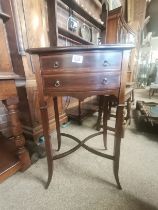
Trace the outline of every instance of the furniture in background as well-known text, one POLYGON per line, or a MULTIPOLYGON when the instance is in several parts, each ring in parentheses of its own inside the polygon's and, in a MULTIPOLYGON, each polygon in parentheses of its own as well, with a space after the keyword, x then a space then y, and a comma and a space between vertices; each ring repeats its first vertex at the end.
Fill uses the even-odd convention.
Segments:
POLYGON ((31 54, 35 54, 36 64, 36 78, 38 87, 39 95, 40 108, 44 133, 48 167, 48 180, 46 186, 47 189, 52 179, 53 169, 53 160, 66 156, 77 150, 80 146, 95 154, 113 161, 113 169, 115 178, 119 189, 121 189, 118 173, 119 171, 119 165, 120 149, 123 121, 123 112, 125 104, 125 88, 126 86, 125 81, 126 74, 125 74, 128 64, 128 60, 130 51, 133 46, 129 45, 105 45, 97 47, 89 46, 50 48, 36 48, 26 50, 31 54), (103 134, 103 139, 105 150, 106 148, 107 134, 108 100, 104 100, 103 132, 98 132, 87 137, 82 142, 76 137, 69 134, 64 134, 60 133, 58 110, 57 101, 57 96, 72 96, 82 100, 93 95, 98 95, 114 96, 117 98, 118 102, 116 116, 116 123, 114 137, 114 151, 113 155, 106 154, 89 147, 85 143, 90 139, 98 135, 103 134), (78 145, 66 152, 54 156, 51 145, 51 139, 49 133, 48 106, 44 96, 51 96, 54 101, 54 109, 56 114, 57 132, 59 144, 61 146, 61 136, 64 136, 76 141, 78 145), (58 63, 58 68, 53 67, 55 63, 58 63))
MULTIPOLYGON (((106 43, 111 44, 115 44, 120 43, 125 44, 135 43, 135 34, 134 32, 129 26, 126 22, 123 14, 123 10, 122 7, 120 7, 113 10, 109 11, 107 21, 107 28, 106 43)), ((128 125, 130 124, 131 118, 131 113, 130 115, 131 109, 131 103, 134 102, 134 83, 133 81, 134 67, 132 71, 133 63, 132 58, 134 54, 135 49, 132 49, 130 55, 128 62, 128 65, 126 71, 124 72, 126 75, 125 79, 126 85, 126 89, 125 93, 126 97, 126 113, 124 117, 124 124, 122 132, 122 136, 124 136, 125 129, 124 128, 128 125)), ((98 131, 102 127, 101 123, 102 115, 102 105, 104 102, 104 98, 100 98, 99 115, 98 113, 97 125, 96 127, 98 131)), ((111 114, 111 107, 112 103, 116 108, 117 104, 117 103, 116 99, 110 97, 109 102, 109 106, 108 110, 109 114, 109 118, 110 120, 110 116, 115 118, 116 114, 111 114)), ((107 126, 110 131, 115 131, 114 127, 107 126)))
MULTIPOLYGON (((126 23, 123 13, 123 11, 122 7, 120 7, 113 10, 109 11, 108 15, 107 26, 107 30, 106 43, 109 44, 114 44, 118 43, 125 44, 123 43, 130 44, 135 44, 136 40, 136 35, 135 33, 129 25, 129 24, 126 23)), ((135 49, 133 49, 130 55, 128 67, 126 71, 126 81, 127 83, 134 82, 133 79, 135 72, 134 74, 135 69, 134 62, 135 49)))
MULTIPOLYGON (((126 87, 125 92, 125 104, 124 117, 122 129, 122 138, 124 138, 125 129, 129 124, 130 126, 131 120, 131 105, 133 98, 133 88, 129 87, 126 87)), ((103 128, 102 120, 103 116, 104 108, 104 104, 107 99, 107 96, 100 96, 99 103, 98 117, 96 125, 96 130, 100 131, 101 128, 103 128)), ((116 113, 118 102, 117 98, 110 96, 108 99, 108 116, 107 120, 110 120, 111 117, 116 118, 116 113), (113 113, 112 111, 112 107, 113 108, 115 109, 113 113)), ((107 129, 110 131, 115 132, 115 127, 114 127, 107 125, 107 129)))
POLYGON ((149 90, 149 97, 150 99, 153 95, 154 97, 154 94, 158 92, 158 84, 154 83, 151 83, 149 90))
MULTIPOLYGON (((76 1, 63 0, 59 1, 52 1, 48 0, 47 3, 48 9, 48 13, 49 37, 50 42, 52 46, 61 46, 65 45, 70 46, 85 44, 83 45, 97 45, 100 43, 104 44, 106 39, 106 26, 107 22, 108 6, 105 0, 103 5, 98 1, 92 1, 93 6, 96 10, 90 11, 91 8, 90 5, 86 6, 86 2, 82 4, 82 1, 80 1, 80 4, 76 1), (75 31, 68 28, 68 19, 69 21, 71 16, 77 21, 78 25, 75 31), (65 15, 67 17, 62 17, 65 15)), ((98 107, 96 104, 96 97, 91 97, 81 102, 80 100, 70 97, 65 100, 69 102, 65 111, 67 115, 70 119, 75 119, 80 125, 84 118, 89 115, 97 111, 98 107)))
POLYGON ((69 101, 66 109, 65 110, 66 113, 68 117, 68 119, 76 121, 79 125, 81 125, 83 121, 86 117, 91 116, 96 112, 98 111, 98 97, 94 96, 87 98, 83 101, 79 100, 76 99, 71 97, 67 97, 69 101), (76 100, 78 101, 78 105, 77 106, 76 100), (74 100, 74 104, 73 102, 74 100))
MULTIPOLYGON (((52 26, 52 20, 56 26, 55 32, 57 41, 58 41, 58 45, 60 45, 60 41, 59 41, 62 37, 67 38, 71 42, 76 45, 84 44, 85 45, 97 45, 100 39, 101 43, 105 43, 106 31, 106 24, 107 24, 106 20, 108 12, 107 10, 108 8, 106 1, 102 4, 98 1, 97 4, 95 0, 92 3, 96 10, 91 11, 87 11, 90 10, 90 5, 87 5, 87 8, 84 8, 84 5, 78 3, 77 1, 62 0, 60 1, 54 1, 54 4, 50 1, 48 1, 48 7, 50 8, 48 11, 48 16, 51 18, 49 22, 50 29, 52 26), (57 18, 61 17, 57 15, 57 9, 54 13, 54 8, 62 8, 66 13, 69 9, 72 11, 67 14, 69 15, 67 21, 69 20, 69 17, 73 17, 78 21, 78 25, 75 31, 73 31, 69 28, 68 28, 66 23, 66 27, 65 29, 65 24, 63 22, 63 27, 59 20, 57 20, 57 18), (98 31, 98 35, 94 33, 98 31), (98 17, 95 16, 97 15, 98 17)), ((49 38, 52 40, 52 44, 56 43, 52 37, 49 38)))
POLYGON ((21 125, 18 114, 19 110, 18 109, 18 100, 16 87, 15 83, 15 79, 19 79, 19 77, 13 73, 13 71, 9 53, 7 39, 6 35, 5 26, 6 21, 10 18, 8 14, 1 12, 1 4, 0 7, 0 63, 0 99, 1 103, 0 116, 0 183, 13 174, 19 170, 23 171, 27 169, 30 165, 30 160, 29 155, 25 147, 25 139, 23 135, 23 131, 21 125), (9 119, 7 125, 3 120, 7 114, 9 119))
MULTIPOLYGON (((38 95, 34 72, 37 70, 33 68, 35 60, 30 55, 25 52, 25 49, 32 47, 57 46, 67 43, 68 45, 81 44, 92 44, 97 42, 97 36, 93 36, 91 41, 88 41, 78 34, 76 34, 59 24, 60 20, 64 26, 65 24, 62 17, 67 13, 69 18, 69 9, 63 9, 69 5, 80 23, 90 26, 90 32, 98 30, 101 31, 101 37, 105 37, 106 30, 105 23, 103 23, 99 19, 99 7, 103 11, 102 18, 103 22, 106 20, 106 8, 104 4, 102 9, 101 3, 96 1, 96 9, 95 13, 98 15, 97 20, 94 16, 94 13, 89 14, 81 5, 77 5, 76 1, 66 1, 48 0, 44 1, 32 0, 25 1, 11 0, 1 0, 2 7, 11 17, 6 25, 6 29, 13 68, 14 72, 18 75, 23 76, 16 82, 17 86, 18 96, 20 100, 19 108, 23 130, 25 135, 28 139, 34 139, 37 143, 42 134, 42 130, 40 114, 38 104, 38 95)), ((58 101, 60 117, 60 124, 67 122, 67 117, 63 105, 65 102, 62 97, 58 97, 58 101)), ((76 106, 76 111, 78 119, 82 118, 87 110, 82 112, 82 107, 88 107, 86 106, 82 105, 80 101, 74 102, 71 99, 69 108, 71 109, 71 105, 76 106), (83 114, 78 114, 78 112, 83 114)), ((49 114, 51 131, 55 130, 55 117, 52 109, 53 105, 53 101, 49 100, 49 114)), ((94 111, 96 106, 90 102, 92 108, 94 111)))
MULTIPOLYGON (((27 1, 1 0, 2 8, 8 15, 9 13, 10 18, 6 24, 6 32, 8 37, 8 41, 12 64, 13 64, 13 69, 16 74, 21 77, 16 81, 17 91, 19 99, 19 106, 20 118, 22 123, 22 127, 26 138, 33 141, 38 143, 40 138, 43 134, 40 114, 39 110, 38 95, 37 86, 35 78, 35 73, 36 69, 33 69, 34 61, 32 57, 25 52, 25 49, 32 46, 36 47, 40 47, 42 40, 49 46, 49 42, 47 36, 47 28, 42 28, 42 22, 46 15, 45 13, 41 15, 41 11, 44 12, 44 5, 38 1, 35 0, 31 1, 27 1), (38 21, 38 25, 36 28, 36 19, 38 21), (40 37, 43 36, 43 39, 40 37)), ((50 129, 52 132, 55 128, 55 118, 53 110, 53 102, 48 98, 50 129)), ((58 99, 58 107, 60 115, 60 123, 67 122, 67 117, 63 110, 63 102, 61 96, 58 99)), ((53 34, 52 37, 56 37, 53 34)))
POLYGON ((136 104, 135 116, 136 124, 138 129, 144 132, 148 132, 155 133, 157 134, 158 124, 158 103, 152 102, 137 101, 136 104))

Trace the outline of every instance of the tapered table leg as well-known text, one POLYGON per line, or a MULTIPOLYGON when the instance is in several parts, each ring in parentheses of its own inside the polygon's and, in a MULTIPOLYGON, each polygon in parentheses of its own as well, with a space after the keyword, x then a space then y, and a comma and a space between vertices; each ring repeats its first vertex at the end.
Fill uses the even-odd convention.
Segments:
POLYGON ((104 96, 106 97, 104 97, 103 108, 103 141, 105 149, 107 149, 107 123, 109 114, 108 109, 109 101, 109 97, 104 96))
POLYGON ((49 122, 47 106, 46 104, 42 104, 44 105, 40 105, 41 116, 43 129, 43 133, 45 140, 45 146, 47 159, 48 167, 48 178, 45 188, 46 186, 46 190, 47 189, 51 181, 53 173, 53 156, 51 142, 51 138, 49 134, 49 122))
POLYGON ((58 143, 58 147, 57 151, 59 151, 61 147, 61 139, 60 128, 59 113, 58 106, 57 97, 54 97, 53 99, 54 105, 55 119, 56 125, 57 137, 58 143))
POLYGON ((81 117, 82 114, 82 110, 81 112, 82 103, 80 99, 78 102, 78 121, 79 125, 82 125, 82 115, 81 117))
POLYGON ((123 119, 123 112, 124 106, 122 105, 123 106, 118 105, 116 115, 116 120, 115 131, 114 148, 114 153, 113 170, 115 179, 119 189, 122 189, 119 179, 119 168, 120 152, 121 137, 122 133, 123 119))
POLYGON ((96 126, 96 130, 99 131, 100 131, 101 127, 101 121, 103 110, 104 96, 99 96, 99 104, 98 117, 96 126))
POLYGON ((131 100, 130 98, 127 102, 127 119, 129 126, 131 123, 131 100))
POLYGON ((110 120, 110 116, 112 107, 112 99, 109 97, 108 112, 108 120, 110 120))

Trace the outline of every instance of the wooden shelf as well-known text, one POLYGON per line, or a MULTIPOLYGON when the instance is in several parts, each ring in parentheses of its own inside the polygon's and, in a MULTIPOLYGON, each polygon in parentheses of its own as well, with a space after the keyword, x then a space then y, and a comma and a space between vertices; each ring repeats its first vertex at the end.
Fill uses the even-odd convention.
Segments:
POLYGON ((22 79, 22 76, 21 78, 18 74, 17 76, 15 73, 8 72, 10 73, 3 71, 5 72, 1 71, 3 72, 0 72, 0 80, 4 80, 17 79, 22 79))
POLYGON ((7 14, 0 11, 0 18, 5 22, 11 17, 7 14))
POLYGON ((102 30, 106 29, 105 28, 104 25, 94 18, 78 4, 74 1, 70 0, 60 0, 64 3, 70 8, 83 17, 98 28, 102 30))
POLYGON ((125 20, 123 16, 123 11, 122 6, 119 7, 114 9, 110 11, 109 12, 109 19, 113 19, 119 16, 122 23, 122 24, 127 31, 134 35, 135 35, 135 32, 134 31, 125 20))
POLYGON ((93 43, 91 42, 89 42, 85 40, 81 37, 75 34, 70 31, 67 30, 60 27, 58 27, 58 32, 59 34, 71 39, 82 44, 87 44, 85 45, 89 44, 87 45, 93 45, 93 43))
POLYGON ((11 142, 11 144, 9 143, 8 145, 8 140, 4 139, 1 135, 0 150, 0 179, 0 183, 1 183, 7 178, 15 173, 21 168, 21 164, 16 155, 14 149, 11 142))

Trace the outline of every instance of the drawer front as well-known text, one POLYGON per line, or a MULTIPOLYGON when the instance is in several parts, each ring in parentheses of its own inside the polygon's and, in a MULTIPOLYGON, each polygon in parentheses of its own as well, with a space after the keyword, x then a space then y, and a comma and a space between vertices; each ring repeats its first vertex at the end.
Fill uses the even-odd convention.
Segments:
POLYGON ((80 92, 88 91, 110 89, 116 89, 120 87, 120 76, 119 72, 115 73, 107 72, 105 73, 100 72, 96 73, 91 73, 77 74, 73 74, 69 73, 60 75, 43 76, 43 82, 45 91, 46 90, 50 90, 60 92, 69 92, 82 91, 80 92))
POLYGON ((61 70, 70 71, 73 69, 74 71, 74 68, 82 71, 84 69, 88 69, 89 71, 96 70, 103 70, 107 69, 114 70, 116 69, 117 70, 121 68, 122 57, 122 53, 119 51, 110 52, 112 51, 105 51, 107 52, 85 53, 83 55, 79 53, 73 54, 64 54, 49 56, 44 56, 40 58, 41 68, 43 70, 52 70, 57 71, 61 70))

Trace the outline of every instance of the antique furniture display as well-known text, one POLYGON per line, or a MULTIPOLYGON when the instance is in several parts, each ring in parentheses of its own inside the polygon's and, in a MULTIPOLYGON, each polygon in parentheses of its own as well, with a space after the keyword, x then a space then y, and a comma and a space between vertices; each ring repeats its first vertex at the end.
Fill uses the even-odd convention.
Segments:
POLYGON ((1 103, 0 116, 0 183, 13 174, 19 170, 23 171, 27 169, 30 165, 30 160, 29 155, 25 147, 25 139, 23 135, 23 131, 21 125, 18 114, 18 100, 16 87, 15 83, 15 79, 19 79, 19 77, 13 73, 12 66, 9 53, 5 27, 4 23, 10 18, 9 15, 0 11, 0 69, 0 99, 1 103), (8 114, 8 124, 3 123, 3 119, 5 118, 6 114, 8 114))
MULTIPOLYGON (((58 45, 56 46, 61 46, 60 40, 64 38, 67 46, 84 44, 88 45, 99 44, 99 38, 104 45, 105 41, 106 31, 107 9, 106 0, 103 5, 98 1, 92 1, 90 6, 90 1, 86 2, 82 1, 79 2, 75 1, 62 0, 57 2, 57 7, 55 11, 58 11, 59 8, 62 9, 62 13, 66 14, 66 12, 68 16, 67 7, 71 10, 71 14, 78 20, 78 27, 79 29, 72 33, 67 27, 64 20, 63 15, 55 14, 52 9, 47 10, 49 15, 52 19, 57 18, 57 29, 55 33, 58 40, 58 45), (91 7, 96 9, 91 10, 91 7), (63 20, 62 23, 59 19, 63 20), (53 13, 55 17, 52 16, 53 13)), ((81 102, 82 101, 69 97, 69 103, 66 110, 65 110, 67 115, 70 120, 76 120, 80 124, 82 124, 83 119, 89 115, 90 115, 98 110, 97 101, 96 97, 91 97, 81 102)), ((48 23, 51 25, 53 20, 48 23)), ((52 6, 52 3, 47 3, 51 6, 52 6)))
POLYGON ((136 108, 135 112, 136 118, 136 124, 138 129, 142 131, 147 132, 156 133, 157 135, 158 123, 158 103, 152 102, 137 101, 136 104, 136 108))
POLYGON ((153 94, 158 92, 158 84, 154 83, 151 83, 149 91, 149 98, 151 98, 153 96, 155 95, 153 94))
MULTIPOLYGON (((131 28, 126 22, 123 15, 123 9, 124 8, 120 7, 110 11, 109 10, 107 24, 107 28, 106 43, 111 44, 116 44, 120 43, 124 44, 126 43, 128 44, 135 43, 135 34, 133 30, 131 28)), ((126 89, 125 93, 126 97, 126 111, 127 113, 125 117, 124 115, 124 128, 128 125, 130 124, 131 114, 130 115, 131 109, 131 104, 134 100, 134 88, 133 77, 134 71, 133 60, 132 60, 135 49, 132 49, 130 55, 128 63, 128 66, 125 73, 126 75, 125 79, 126 85, 126 89)), ((101 122, 102 112, 102 108, 103 98, 100 98, 100 102, 99 113, 97 123, 97 129, 98 131, 102 127, 101 122)), ((111 105, 112 103, 116 105, 117 105, 117 101, 111 97, 109 105, 109 116, 116 117, 115 113, 114 115, 110 113, 111 109, 111 105)), ((115 131, 115 128, 111 128, 109 125, 108 128, 111 131, 115 131)), ((124 130, 123 128, 122 135, 123 137, 124 135, 124 130)))
MULTIPOLYGON (((2 4, 3 11, 6 11, 10 16, 10 18, 6 24, 6 30, 8 38, 8 43, 10 51, 12 64, 13 64, 13 69, 16 74, 21 77, 16 81, 17 91, 19 99, 19 106, 20 116, 24 133, 27 139, 32 140, 38 143, 39 139, 43 134, 39 109, 37 86, 35 78, 34 70, 32 67, 35 61, 29 57, 31 56, 23 50, 29 47, 41 47, 44 42, 49 47, 49 42, 46 34, 48 29, 42 27, 42 22, 46 15, 43 10, 44 10, 44 5, 37 0, 30 1, 30 0, 22 2, 23 1, 1 0, 2 4), (36 25, 36 21, 39 23, 37 28, 36 25), (43 42, 41 40, 45 40, 43 42)), ((52 109, 53 103, 48 97, 49 109, 50 131, 55 130, 55 117, 52 109)), ((67 122, 67 117, 63 110, 63 102, 61 97, 59 97, 58 102, 60 117, 60 124, 67 122)))
MULTIPOLYGON (((105 40, 106 26, 106 19, 107 9, 104 2, 103 6, 100 2, 96 3, 95 1, 91 2, 91 3, 95 9, 94 11, 94 8, 91 12, 91 5, 85 3, 83 4, 76 1, 62 0, 61 1, 57 1, 57 5, 64 9, 61 11, 65 12, 66 9, 67 11, 67 7, 72 11, 73 11, 74 15, 77 19, 79 23, 79 27, 78 30, 73 33, 72 32, 68 30, 68 28, 63 27, 64 23, 60 25, 60 20, 56 22, 57 26, 55 33, 57 38, 55 39, 58 39, 58 34, 60 39, 62 35, 65 39, 66 38, 70 39, 70 42, 77 42, 74 44, 84 44, 88 45, 97 44, 97 43, 98 42, 94 43, 92 38, 94 34, 93 35, 91 31, 93 27, 94 28, 99 32, 99 37, 103 37, 103 40, 105 40), (100 16, 104 16, 101 19, 100 16)), ((48 5, 50 8, 48 11, 48 15, 53 19, 57 19, 57 16, 56 11, 52 11, 55 9, 51 9, 52 4, 54 4, 54 8, 56 7, 57 9, 56 2, 52 3, 48 1, 48 5)), ((51 26, 51 21, 49 23, 51 26)), ((53 41, 53 38, 50 39, 53 41)), ((101 42, 104 43, 104 42, 105 41, 101 42)))
MULTIPOLYGON (((88 22, 94 30, 99 29, 104 36, 106 30, 104 24, 99 21, 99 12, 97 6, 95 13, 98 14, 98 19, 95 18, 93 13, 91 14, 75 1, 61 0, 63 1, 51 0, 42 1, 36 0, 21 1, 15 0, 1 0, 3 11, 10 15, 10 18, 6 25, 6 30, 8 37, 8 42, 10 50, 12 65, 13 63, 13 69, 16 74, 22 76, 17 82, 17 89, 20 102, 19 108, 22 125, 25 135, 28 139, 32 139, 37 142, 42 133, 42 128, 40 114, 38 104, 38 97, 37 86, 34 72, 37 70, 33 68, 35 61, 24 50, 28 48, 39 47, 56 46, 70 44, 93 44, 85 40, 80 36, 65 28, 58 23, 64 24, 64 20, 69 18, 63 15, 69 15, 68 11, 62 10, 63 6, 67 7, 71 6, 71 8, 77 16, 85 20, 86 24, 88 22)), ((60 124, 67 122, 67 117, 63 108, 64 102, 63 98, 59 96, 58 101, 60 117, 60 124)), ((50 128, 52 132, 55 128, 55 117, 51 107, 53 106, 53 102, 49 99, 49 110, 50 128)), ((103 9, 104 18, 107 12, 103 9)), ((80 106, 77 110, 81 111, 80 106)), ((99 2, 99 8, 101 5, 99 2)))
MULTIPOLYGON (((122 7, 120 7, 113 10, 109 11, 108 15, 107 26, 107 30, 106 43, 109 44, 114 44, 118 43, 125 44, 123 43, 131 44, 135 44, 136 40, 135 41, 136 36, 135 32, 132 29, 126 22, 123 15, 123 11, 122 7)), ((133 49, 130 56, 128 68, 127 67, 126 73, 127 75, 126 82, 133 82, 134 70, 135 72, 134 65, 134 61, 135 49, 133 49)))
MULTIPOLYGON (((125 108, 127 109, 124 109, 124 117, 122 129, 122 138, 124 138, 125 129, 129 124, 130 126, 131 120, 131 104, 133 101, 133 88, 129 87, 126 87, 125 92, 125 108)), ((118 102, 117 98, 113 97, 114 96, 108 98, 108 116, 107 120, 110 120, 111 117, 116 118, 116 111, 118 103, 118 102), (115 110, 113 110, 114 112, 111 111, 111 110, 113 106, 115 110)), ((105 100, 107 100, 107 97, 105 96, 101 96, 99 100, 99 104, 98 117, 96 126, 96 130, 100 131, 101 128, 103 128, 102 121, 103 111, 105 100)), ((115 127, 107 126, 107 129, 110 131, 115 132, 115 127)), ((107 145, 106 146, 107 148, 107 145)))
POLYGON ((113 161, 113 169, 118 188, 121 189, 118 173, 119 169, 120 146, 121 140, 121 133, 123 122, 123 111, 125 104, 125 80, 126 74, 125 74, 128 64, 128 60, 130 51, 133 46, 131 45, 104 45, 100 46, 90 46, 68 47, 46 48, 36 48, 27 50, 30 54, 34 54, 33 56, 36 61, 36 78, 39 94, 40 109, 41 113, 46 150, 48 167, 48 180, 46 186, 47 189, 52 179, 53 169, 53 160, 63 157, 75 151, 81 146, 93 153, 102 157, 107 158, 113 161), (103 134, 103 142, 106 149, 107 132, 108 100, 105 100, 104 107, 103 128, 103 132, 98 132, 85 138, 85 139, 81 141, 77 138, 69 134, 60 133, 59 120, 56 96, 72 96, 77 98, 80 100, 84 100, 85 98, 94 95, 100 95, 113 96, 118 99, 118 103, 116 115, 116 123, 114 137, 114 150, 113 155, 106 154, 89 147, 85 143, 90 139, 98 135, 103 134), (45 100, 45 96, 51 96, 54 101, 54 108, 56 115, 58 142, 59 150, 61 143, 61 136, 69 137, 70 138, 78 143, 78 145, 66 152, 53 156, 49 132, 48 110, 47 101, 45 100), (56 63, 58 64, 56 68, 56 63))
POLYGON ((89 26, 87 26, 84 22, 80 29, 81 36, 86 40, 89 41, 91 41, 92 37, 91 32, 91 30, 89 26))

